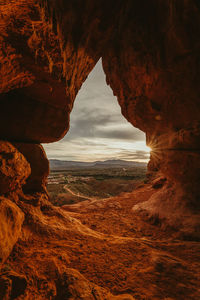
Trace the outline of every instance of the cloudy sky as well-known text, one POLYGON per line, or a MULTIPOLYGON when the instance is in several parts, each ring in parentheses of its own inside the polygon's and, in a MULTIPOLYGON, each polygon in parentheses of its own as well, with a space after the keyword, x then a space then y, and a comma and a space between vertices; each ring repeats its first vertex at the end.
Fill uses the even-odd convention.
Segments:
POLYGON ((142 161, 148 161, 149 154, 146 146, 144 133, 134 127, 122 116, 120 107, 110 87, 106 85, 104 70, 103 72, 101 61, 99 61, 83 85, 77 96, 70 118, 70 129, 66 136, 59 142, 43 145, 47 153, 49 159, 71 160, 78 161, 91 161, 111 159, 118 159, 142 161))

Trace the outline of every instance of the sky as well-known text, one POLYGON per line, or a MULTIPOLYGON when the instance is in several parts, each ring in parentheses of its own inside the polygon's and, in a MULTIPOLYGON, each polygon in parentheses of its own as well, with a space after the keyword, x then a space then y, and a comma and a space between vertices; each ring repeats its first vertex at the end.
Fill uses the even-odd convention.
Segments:
POLYGON ((70 116, 70 129, 65 137, 58 142, 47 144, 43 144, 49 159, 54 159, 80 161, 92 161, 112 159, 121 159, 131 161, 136 161, 147 162, 149 158, 149 150, 145 142, 145 134, 141 131, 133 126, 122 116, 120 107, 110 87, 106 84, 105 75, 102 66, 101 59, 96 65, 82 86, 76 98, 72 112, 70 116))

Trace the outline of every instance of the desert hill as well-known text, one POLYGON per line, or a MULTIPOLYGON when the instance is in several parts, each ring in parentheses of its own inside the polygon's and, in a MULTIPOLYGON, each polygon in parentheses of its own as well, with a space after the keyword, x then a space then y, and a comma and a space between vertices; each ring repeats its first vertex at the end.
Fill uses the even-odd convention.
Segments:
POLYGON ((50 159, 50 169, 53 170, 63 170, 71 168, 122 168, 141 167, 145 167, 147 163, 133 161, 117 160, 119 159, 114 160, 96 161, 92 162, 72 161, 60 160, 54 159, 50 159))

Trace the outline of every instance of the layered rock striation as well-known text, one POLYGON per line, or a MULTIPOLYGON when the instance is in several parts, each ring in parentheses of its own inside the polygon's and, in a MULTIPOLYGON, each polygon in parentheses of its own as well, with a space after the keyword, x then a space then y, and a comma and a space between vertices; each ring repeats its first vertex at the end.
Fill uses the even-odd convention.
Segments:
MULTIPOLYGON (((200 235, 199 223, 200 173, 200 100, 200 55, 200 7, 198 1, 190 0, 180 2, 167 0, 137 1, 98 1, 32 0, 28 1, 22 0, 13 1, 5 0, 0 2, 0 243, 0 262, 2 270, 0 298, 5 299, 36 299, 89 299, 132 299, 137 293, 124 288, 124 292, 117 296, 118 291, 113 288, 114 296, 106 289, 106 281, 92 283, 71 267, 67 267, 70 257, 60 257, 54 249, 53 239, 70 239, 70 231, 79 239, 105 240, 105 236, 93 231, 66 213, 52 207, 48 200, 48 196, 45 187, 49 170, 48 161, 40 143, 57 141, 65 135, 69 128, 69 118, 77 92, 101 56, 108 83, 117 97, 123 114, 128 121, 146 133, 147 143, 152 149, 149 165, 149 177, 152 181, 153 190, 149 194, 149 186, 142 192, 148 196, 141 201, 131 202, 133 206, 132 213, 140 213, 150 220, 159 220, 156 224, 162 224, 162 229, 167 230, 168 226, 179 232, 182 238, 198 240, 200 235), (39 274, 31 261, 38 243, 41 257, 34 260, 35 265, 45 254, 49 255, 53 267, 49 270, 49 263, 46 259, 39 274), (7 262, 16 267, 14 271, 5 266, 7 262), (42 240, 45 236, 45 249, 43 253, 42 240), (32 278, 27 270, 32 270, 32 278), (49 239, 51 246, 47 251, 49 239), (31 238, 34 241, 31 248, 31 238)), ((196 292, 188 291, 187 299, 199 299, 196 292)), ((151 299, 160 299, 156 291, 151 293, 151 299)), ((147 290, 143 296, 147 297, 147 290)), ((170 297, 166 291, 165 296, 170 297)))

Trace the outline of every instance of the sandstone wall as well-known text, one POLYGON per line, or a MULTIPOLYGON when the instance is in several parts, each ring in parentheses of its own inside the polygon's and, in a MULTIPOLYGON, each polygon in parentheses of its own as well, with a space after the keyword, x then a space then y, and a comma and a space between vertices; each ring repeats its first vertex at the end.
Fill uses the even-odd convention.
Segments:
POLYGON ((161 218, 166 219, 174 226, 178 220, 180 226, 188 226, 189 222, 197 235, 199 229, 197 219, 199 215, 200 181, 200 87, 199 83, 200 77, 200 9, 199 2, 194 0, 174 1, 169 0, 135 1, 104 0, 98 1, 32 0, 28 1, 22 0, 13 1, 7 0, 0 2, 0 154, 0 202, 1 212, 0 237, 2 241, 0 249, 0 258, 2 263, 9 255, 21 234, 24 219, 31 224, 31 219, 27 220, 28 210, 33 210, 32 206, 46 210, 49 206, 45 188, 48 172, 48 162, 40 143, 60 140, 69 130, 69 117, 77 92, 101 56, 107 81, 118 99, 123 114, 128 121, 145 132, 148 144, 152 149, 149 171, 158 173, 166 184, 144 204, 138 205, 134 210, 145 210, 151 215, 157 215, 161 218), (6 223, 8 227, 3 231, 6 223), (185 222, 187 216, 189 221, 185 222))

